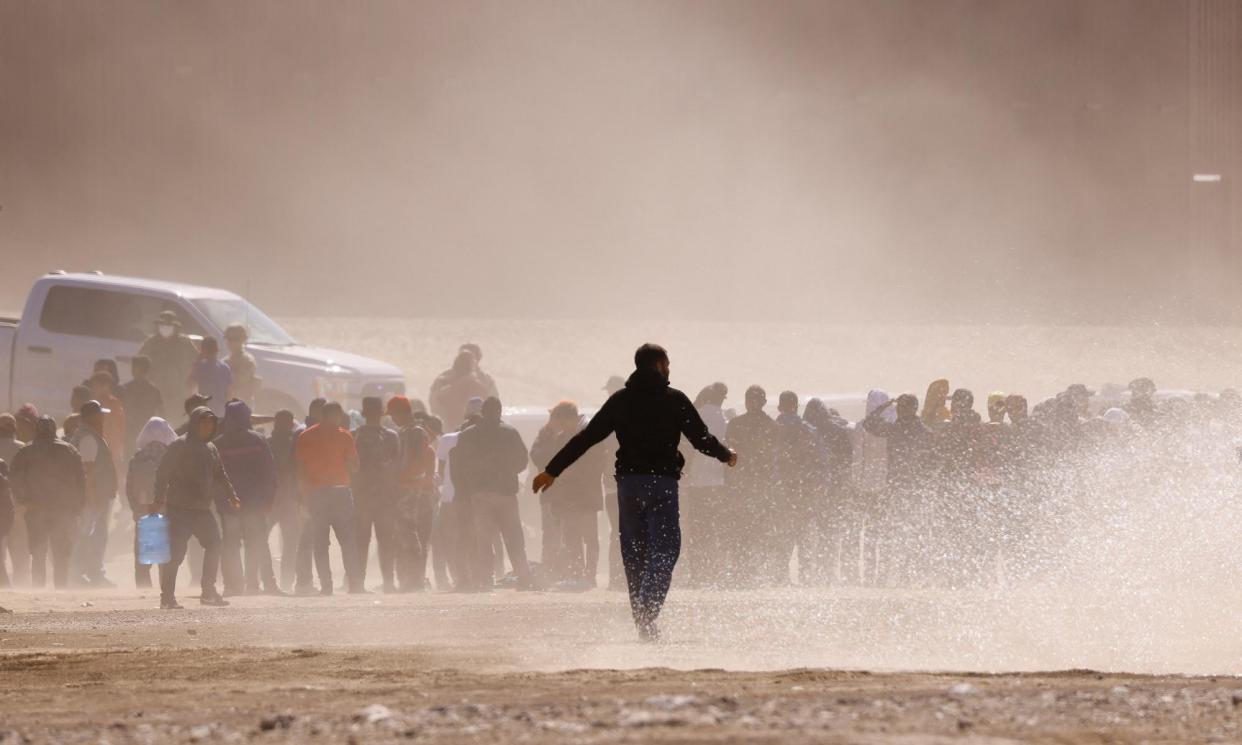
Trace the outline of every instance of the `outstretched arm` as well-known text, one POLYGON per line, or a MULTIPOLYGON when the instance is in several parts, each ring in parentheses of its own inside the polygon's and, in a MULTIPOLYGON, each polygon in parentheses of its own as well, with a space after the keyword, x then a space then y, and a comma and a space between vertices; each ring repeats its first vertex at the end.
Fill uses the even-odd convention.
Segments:
POLYGON ((736 464, 737 457, 736 453, 724 445, 714 436, 710 432, 706 424, 689 399, 683 395, 678 402, 681 432, 696 450, 731 466, 736 464))

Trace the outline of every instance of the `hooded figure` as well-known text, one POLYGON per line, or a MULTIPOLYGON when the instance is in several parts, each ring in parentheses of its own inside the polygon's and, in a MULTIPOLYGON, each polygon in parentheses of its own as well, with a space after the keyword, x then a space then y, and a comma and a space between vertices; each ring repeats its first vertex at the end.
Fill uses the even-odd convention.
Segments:
POLYGON ((213 441, 241 506, 240 511, 231 511, 221 501, 221 493, 216 497, 222 523, 223 541, 221 562, 225 596, 240 594, 258 594, 265 589, 271 595, 279 592, 273 573, 268 537, 267 517, 273 505, 277 486, 277 472, 275 462, 266 439, 251 428, 251 409, 241 399, 227 402, 220 433, 213 441), (242 556, 243 542, 245 546, 245 561, 243 567, 242 556), (260 588, 260 574, 265 588, 260 588))
POLYGON ((77 529, 77 520, 86 502, 86 482, 84 466, 78 451, 66 442, 58 439, 56 422, 49 416, 37 419, 34 440, 15 454, 11 466, 11 482, 17 502, 27 508, 25 517, 32 560, 31 578, 34 587, 42 587, 46 580, 46 555, 50 544, 52 551, 54 584, 58 589, 67 587, 70 557, 77 529))
POLYGON ((202 593, 201 602, 205 605, 228 605, 216 589, 216 577, 220 560, 220 531, 211 507, 218 494, 226 497, 227 509, 237 510, 240 505, 216 447, 211 441, 214 431, 215 415, 208 407, 198 407, 191 412, 187 433, 171 443, 160 462, 155 479, 155 501, 150 509, 163 512, 168 519, 171 554, 170 562, 160 566, 161 607, 165 609, 181 609, 175 598, 176 577, 191 536, 196 538, 204 550, 201 578, 202 593))
POLYGON ((146 423, 135 440, 135 452, 129 463, 126 482, 126 495, 135 519, 146 514, 150 506, 155 500, 154 489, 156 473, 161 459, 170 444, 177 439, 176 433, 167 421, 159 417, 152 417, 146 423))
MULTIPOLYGON (((868 432, 860 425, 854 428, 853 466, 852 473, 855 488, 861 493, 875 495, 883 491, 887 482, 887 444, 884 438, 868 432)), ((889 404, 890 398, 888 392, 876 389, 868 393, 866 403, 864 421, 874 413, 884 407, 880 415, 882 421, 890 424, 895 420, 896 414, 889 404)))
POLYGON ((242 512, 266 513, 270 509, 275 496, 277 477, 275 462, 270 448, 265 438, 252 429, 252 413, 249 405, 240 400, 233 400, 227 403, 219 434, 215 439, 214 443, 241 506, 242 512))
MULTIPOLYGON (((168 447, 177 437, 172 427, 161 417, 151 417, 145 424, 135 440, 135 452, 129 462, 126 483, 126 496, 135 522, 148 513, 155 500, 154 493, 155 479, 159 464, 168 447)), ((138 563, 138 535, 135 529, 134 549, 135 553, 135 580, 138 587, 151 587, 150 566, 138 563)))

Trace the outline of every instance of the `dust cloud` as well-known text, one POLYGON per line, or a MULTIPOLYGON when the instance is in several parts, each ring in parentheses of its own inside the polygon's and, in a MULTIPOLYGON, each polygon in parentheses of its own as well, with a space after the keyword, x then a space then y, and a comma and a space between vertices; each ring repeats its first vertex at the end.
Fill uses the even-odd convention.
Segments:
POLYGON ((368 3, 364 9, 315 0, 270 3, 6 2, 0 8, 0 238, 11 264, 0 282, 0 307, 16 308, 32 277, 53 267, 149 275, 227 286, 281 315, 749 320, 1135 323, 1237 318, 1222 268, 1233 253, 1203 237, 1216 234, 1189 177, 1197 167, 1233 168, 1237 147, 1194 148, 1200 111, 1233 111, 1238 97, 1188 89, 1196 37, 1188 2, 848 2, 368 3))
MULTIPOLYGON (((420 396, 462 340, 478 341, 508 403, 544 406, 565 397, 596 405, 606 376, 625 372, 634 345, 655 338, 672 350, 674 383, 690 391, 720 378, 739 396, 751 382, 813 394, 918 391, 936 376, 985 394, 996 387, 1038 400, 1078 381, 1096 385, 1149 375, 1168 386, 1216 391, 1237 383, 1242 341, 1227 323, 1236 320, 1238 234, 1203 229, 1192 118, 1199 90, 1187 90, 1193 32, 1188 2, 742 2, 298 3, 0 2, 0 308, 17 308, 32 278, 53 267, 162 277, 236 289, 284 320, 298 338, 396 362, 420 396)), ((1092 462, 1048 475, 1039 525, 1052 533, 1049 558, 1033 581, 967 590, 674 591, 667 614, 671 644, 654 652, 631 645, 621 603, 612 600, 502 601, 530 626, 500 631, 485 603, 438 596, 410 613, 459 614, 461 638, 437 626, 431 642, 457 646, 496 631, 494 653, 521 669, 636 665, 1000 670, 1087 667, 1125 671, 1233 673, 1239 650, 1238 467, 1231 430, 1203 427, 1178 442, 1095 448, 1092 462)), ((410 643, 413 631, 367 619, 366 607, 326 631, 258 606, 264 644, 299 638, 343 643, 373 631, 382 642, 410 643)), ((1219 151, 1222 172, 1240 163, 1236 142, 1219 151)))

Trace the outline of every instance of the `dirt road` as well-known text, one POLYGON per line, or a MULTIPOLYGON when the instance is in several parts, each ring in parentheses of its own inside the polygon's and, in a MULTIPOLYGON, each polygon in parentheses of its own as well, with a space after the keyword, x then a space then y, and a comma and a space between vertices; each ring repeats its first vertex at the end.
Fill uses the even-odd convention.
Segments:
MULTIPOLYGON (((634 642, 621 597, 611 593, 367 596, 302 599, 241 598, 229 609, 152 610, 154 598, 116 590, 108 593, 2 593, 0 604, 15 612, 0 617, 0 741, 119 743, 279 741, 572 742, 927 742, 950 738, 976 742, 1172 742, 1241 739, 1236 706, 1242 703, 1242 683, 1231 677, 1140 676, 1086 672, 987 674, 852 671, 809 667, 865 656, 898 639, 904 616, 923 616, 952 605, 968 615, 982 599, 818 595, 793 591, 741 595, 680 593, 669 607, 666 643, 653 646, 634 642), (881 629, 865 634, 859 624, 881 629)), ((867 668, 886 668, 919 645, 941 644, 948 655, 973 644, 981 655, 1000 649, 984 623, 980 635, 953 635, 936 625, 867 668)), ((928 667, 937 653, 929 650, 907 667, 928 667)))

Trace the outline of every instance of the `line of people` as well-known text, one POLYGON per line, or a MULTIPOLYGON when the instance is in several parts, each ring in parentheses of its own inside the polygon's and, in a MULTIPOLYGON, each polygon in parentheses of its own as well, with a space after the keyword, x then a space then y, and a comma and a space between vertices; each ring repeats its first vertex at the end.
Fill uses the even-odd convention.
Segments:
MULTIPOLYGON (((158 571, 162 606, 177 609, 177 573, 187 554, 205 605, 225 604, 229 595, 365 593, 373 539, 383 592, 419 592, 429 587, 482 592, 501 584, 523 589, 586 590, 595 587, 603 553, 611 589, 623 589, 614 436, 579 454, 539 496, 540 563, 530 561, 518 505, 522 473, 545 471, 590 422, 571 400, 556 404, 529 449, 517 430, 504 421, 494 382, 479 369, 481 350, 464 344, 453 367, 435 380, 430 399, 443 414, 460 405, 450 431, 417 400, 366 398, 355 416, 336 403, 317 398, 300 424, 287 409, 270 418, 270 434, 259 433, 249 402, 233 396, 216 412, 206 386, 184 401, 185 421, 175 429, 162 416, 161 396, 145 357, 134 358, 132 381, 117 387, 115 364, 99 363, 62 427, 28 406, 0 418, 0 533, 18 570, 43 587, 50 557, 54 586, 111 586, 102 569, 117 492, 125 491, 133 521, 153 511, 168 516, 173 559, 158 571), (606 550, 600 539, 599 514, 605 509, 613 528, 606 550), (334 581, 331 539, 339 545, 343 582, 334 581), (270 549, 273 531, 281 535, 277 556, 270 549), (138 428, 132 416, 152 412, 138 428)), ((690 586, 740 589, 786 585, 967 586, 1039 576, 1053 562, 1057 501, 1086 483, 1102 448, 1145 448, 1161 438, 1185 437, 1191 423, 1215 422, 1235 429, 1242 420, 1242 397, 1229 390, 1214 398, 1156 400, 1153 382, 1138 378, 1124 403, 1093 415, 1093 392, 1078 384, 1029 410, 1023 396, 992 393, 981 416, 970 391, 935 380, 924 398, 871 391, 863 418, 852 423, 816 398, 802 404, 794 392, 780 393, 773 418, 763 387, 748 387, 740 415, 726 408, 728 388, 720 382, 705 387, 692 403, 710 435, 738 456, 735 468, 683 445, 685 539, 679 577, 690 586)), ((151 569, 138 564, 135 536, 135 584, 152 586, 151 569)), ((627 384, 618 377, 608 383, 610 397, 627 384)))
POLYGON ((1191 400, 1175 396, 1158 403, 1153 382, 1141 377, 1130 384, 1128 398, 1102 410, 1091 405, 1096 393, 1079 383, 1030 409, 1026 397, 995 392, 987 396, 986 417, 975 411, 973 392, 934 380, 922 402, 908 392, 893 399, 879 389, 868 394, 865 417, 853 424, 815 398, 800 409, 796 393, 781 392, 775 418, 766 413, 766 391, 755 385, 745 391, 745 412, 734 416, 722 409, 728 389, 720 382, 704 389, 695 404, 712 431, 740 455, 737 468, 726 470, 707 457, 690 461, 687 496, 683 503, 686 537, 684 580, 691 586, 741 588, 790 585, 862 585, 900 587, 966 587, 1037 578, 1056 568, 1058 548, 1073 520, 1091 515, 1090 490, 1106 487, 1119 460, 1132 467, 1162 458, 1172 445, 1228 439, 1242 432, 1242 397, 1232 390, 1191 400))

